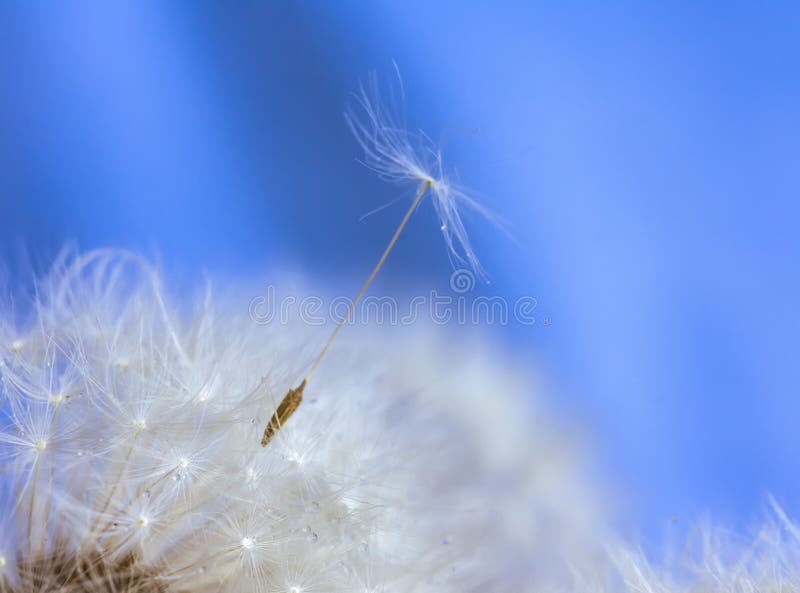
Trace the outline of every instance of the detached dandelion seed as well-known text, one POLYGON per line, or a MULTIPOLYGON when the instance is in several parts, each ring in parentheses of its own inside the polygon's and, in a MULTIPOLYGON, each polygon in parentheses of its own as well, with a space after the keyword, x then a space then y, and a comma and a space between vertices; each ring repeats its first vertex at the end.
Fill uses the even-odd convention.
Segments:
POLYGON ((338 322, 317 356, 313 361, 298 387, 289 390, 268 422, 261 440, 261 445, 266 447, 280 428, 299 407, 302 401, 304 389, 335 339, 379 272, 411 217, 426 195, 430 194, 440 222, 440 226, 451 260, 455 264, 468 265, 481 279, 486 276, 474 252, 459 211, 459 207, 467 207, 493 221, 493 215, 461 190, 443 174, 442 154, 422 132, 410 133, 400 115, 404 101, 401 78, 397 72, 402 104, 391 109, 381 102, 376 74, 370 78, 367 87, 362 86, 355 98, 355 106, 345 113, 345 119, 364 153, 363 163, 388 182, 417 184, 416 195, 375 266, 346 312, 338 322))

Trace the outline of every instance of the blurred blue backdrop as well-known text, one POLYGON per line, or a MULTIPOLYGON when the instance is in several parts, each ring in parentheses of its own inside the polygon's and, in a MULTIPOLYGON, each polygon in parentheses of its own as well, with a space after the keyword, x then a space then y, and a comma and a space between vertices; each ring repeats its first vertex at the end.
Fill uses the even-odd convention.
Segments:
MULTIPOLYGON (((399 195, 354 160, 359 151, 340 116, 350 93, 371 69, 390 79, 394 58, 404 77, 410 122, 442 142, 447 160, 488 206, 509 220, 519 246, 477 220, 471 227, 478 252, 492 278, 491 293, 512 297, 530 293, 552 320, 550 327, 491 327, 497 338, 545 367, 561 393, 556 405, 591 428, 598 455, 644 533, 654 537, 674 517, 688 521, 705 509, 743 526, 756 513, 769 490, 792 511, 800 511, 800 458, 796 437, 800 407, 798 233, 800 174, 800 9, 796 3, 531 3, 404 2, 262 3, 3 3, 0 7, 0 242, 3 260, 12 270, 21 245, 44 260, 70 239, 84 248, 113 244, 159 254, 172 270, 210 270, 213 277, 268 275, 270 269, 291 266, 322 283, 368 270, 403 210, 397 205, 361 224, 359 216, 399 195)), ((380 279, 384 289, 446 286, 451 270, 430 208, 422 209, 380 279)))

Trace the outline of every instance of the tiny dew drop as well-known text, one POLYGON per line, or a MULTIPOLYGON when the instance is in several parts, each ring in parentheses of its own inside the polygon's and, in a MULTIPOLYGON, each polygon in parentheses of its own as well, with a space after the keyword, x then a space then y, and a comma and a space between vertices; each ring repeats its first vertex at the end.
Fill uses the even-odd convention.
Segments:
POLYGON ((317 534, 313 532, 311 532, 311 533, 307 535, 306 539, 309 543, 313 543, 317 542, 318 538, 317 534))
POLYGON ((311 513, 316 513, 319 509, 319 503, 315 501, 312 501, 306 508, 306 512, 311 513))
POLYGON ((357 549, 359 553, 365 553, 369 550, 368 545, 366 542, 362 542, 358 547, 357 549))

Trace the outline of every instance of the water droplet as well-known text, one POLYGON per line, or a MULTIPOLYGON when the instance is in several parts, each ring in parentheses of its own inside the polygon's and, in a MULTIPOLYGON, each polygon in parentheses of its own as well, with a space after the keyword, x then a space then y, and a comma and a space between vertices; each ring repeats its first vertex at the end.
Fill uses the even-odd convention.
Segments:
POLYGON ((150 489, 146 489, 143 493, 143 496, 146 498, 150 498, 152 494, 151 490, 150 489))
POLYGON ((306 541, 310 543, 314 543, 318 540, 318 536, 316 533, 312 532, 306 537, 306 541))
POLYGON ((306 512, 311 513, 316 513, 319 509, 319 503, 315 501, 312 501, 306 508, 306 512))
POLYGON ((446 224, 442 224, 440 228, 441 231, 446 231, 448 227, 447 226, 446 224))
POLYGON ((303 526, 302 532, 305 534, 311 533, 311 530, 310 526, 305 526, 304 528, 303 526))
POLYGON ((358 547, 357 549, 359 553, 365 553, 369 550, 368 545, 366 542, 362 542, 358 547))
POLYGON ((241 546, 245 549, 249 550, 253 549, 254 545, 255 545, 255 541, 253 538, 249 537, 246 536, 241 539, 241 546))

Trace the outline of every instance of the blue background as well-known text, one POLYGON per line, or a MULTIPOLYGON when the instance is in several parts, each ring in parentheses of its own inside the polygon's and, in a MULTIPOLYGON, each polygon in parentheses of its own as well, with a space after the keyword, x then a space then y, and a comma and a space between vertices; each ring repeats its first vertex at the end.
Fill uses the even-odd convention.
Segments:
MULTIPOLYGON (((598 460, 618 488, 629 516, 648 538, 657 539, 673 517, 687 523, 704 510, 740 526, 756 516, 769 490, 791 511, 800 511, 798 315, 798 191, 800 187, 800 10, 795 3, 681 2, 493 3, 402 1, 398 2, 260 3, 3 3, 0 7, 0 251, 13 279, 21 249, 44 261, 71 239, 83 247, 118 245, 160 254, 177 278, 207 268, 213 277, 270 277, 269 270, 291 267, 324 284, 368 270, 403 210, 397 205, 359 223, 360 215, 398 196, 401 189, 384 184, 354 160, 359 151, 341 116, 349 95, 372 69, 390 80, 395 59, 404 77, 410 122, 441 142, 447 159, 486 205, 508 219, 518 246, 479 220, 469 226, 478 252, 493 280, 487 294, 536 296, 550 327, 494 327, 489 330, 512 350, 546 368, 559 392, 555 405, 589 429, 598 460)), ((422 209, 394 252, 377 288, 386 291, 446 287, 451 270, 431 208, 422 209)))

